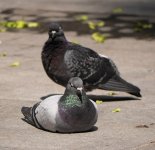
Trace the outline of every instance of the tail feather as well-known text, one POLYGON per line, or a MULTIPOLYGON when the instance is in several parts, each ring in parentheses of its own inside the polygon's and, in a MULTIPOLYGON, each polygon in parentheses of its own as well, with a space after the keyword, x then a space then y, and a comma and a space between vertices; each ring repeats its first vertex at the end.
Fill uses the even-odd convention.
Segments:
POLYGON ((32 125, 35 125, 32 117, 32 107, 22 107, 21 111, 23 114, 25 118, 24 119, 26 122, 32 125))
POLYGON ((134 95, 138 97, 141 97, 140 90, 139 88, 134 85, 133 85, 130 83, 129 83, 120 77, 116 75, 114 77, 109 80, 109 81, 104 84, 98 86, 102 89, 107 90, 121 91, 126 92, 130 94, 134 95))

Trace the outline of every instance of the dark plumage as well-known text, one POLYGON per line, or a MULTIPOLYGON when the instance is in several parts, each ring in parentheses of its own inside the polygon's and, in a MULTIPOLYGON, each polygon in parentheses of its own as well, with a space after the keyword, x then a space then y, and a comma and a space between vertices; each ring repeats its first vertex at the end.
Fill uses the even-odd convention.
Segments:
POLYGON ((67 83, 70 78, 76 76, 80 77, 83 81, 85 90, 88 91, 95 89, 111 90, 116 91, 121 91, 129 93, 136 96, 141 97, 140 90, 139 88, 126 81, 120 77, 120 74, 116 66, 112 60, 105 56, 100 55, 98 54, 94 51, 86 47, 76 44, 67 41, 64 34, 62 27, 58 24, 56 23, 52 23, 49 28, 49 37, 45 44, 44 45, 42 53, 42 62, 45 70, 48 76, 54 81, 59 84, 65 87, 67 83))
POLYGON ((89 99, 86 94, 83 88, 83 84, 82 80, 78 77, 75 77, 70 79, 68 83, 64 94, 62 95, 57 95, 51 96, 36 104, 32 107, 22 107, 22 109, 21 110, 24 116, 24 120, 30 124, 44 130, 46 130, 54 132, 61 132, 65 133, 78 132, 87 131, 91 129, 97 121, 98 115, 96 103, 89 99))

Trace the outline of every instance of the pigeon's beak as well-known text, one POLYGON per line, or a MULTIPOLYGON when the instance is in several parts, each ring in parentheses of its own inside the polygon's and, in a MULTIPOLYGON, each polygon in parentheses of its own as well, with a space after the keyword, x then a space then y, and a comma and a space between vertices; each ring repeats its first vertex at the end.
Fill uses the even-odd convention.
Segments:
POLYGON ((83 88, 81 87, 79 88, 77 88, 77 94, 78 96, 82 103, 82 92, 83 88))
POLYGON ((76 89, 81 93, 82 93, 83 88, 81 87, 76 89))
POLYGON ((53 38, 55 35, 56 31, 51 31, 51 37, 53 38))

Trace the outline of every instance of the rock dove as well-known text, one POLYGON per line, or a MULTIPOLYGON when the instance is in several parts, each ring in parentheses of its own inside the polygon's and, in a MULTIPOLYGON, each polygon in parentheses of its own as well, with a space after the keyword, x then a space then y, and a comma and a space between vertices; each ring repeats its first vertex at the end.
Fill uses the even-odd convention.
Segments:
POLYGON ((57 95, 51 96, 40 102, 36 104, 32 107, 22 107, 21 111, 25 117, 24 120, 30 124, 44 130, 49 130, 47 131, 66 133, 81 132, 90 130, 94 125, 96 122, 98 117, 98 113, 96 103, 88 98, 83 88, 83 81, 78 77, 72 77, 68 82, 64 95, 57 95))
POLYGON ((135 86, 121 78, 120 74, 114 62, 109 58, 103 55, 98 54, 94 51, 89 48, 70 42, 68 42, 65 36, 63 31, 62 26, 57 23, 51 23, 48 34, 49 34, 49 38, 48 39, 45 43, 41 54, 43 66, 45 70, 45 71, 49 77, 50 78, 57 83, 65 87, 68 81, 71 77, 79 76, 77 77, 79 77, 83 80, 85 91, 90 91, 94 89, 99 89, 117 91, 121 91, 129 93, 138 97, 141 97, 140 90, 139 88, 135 86))

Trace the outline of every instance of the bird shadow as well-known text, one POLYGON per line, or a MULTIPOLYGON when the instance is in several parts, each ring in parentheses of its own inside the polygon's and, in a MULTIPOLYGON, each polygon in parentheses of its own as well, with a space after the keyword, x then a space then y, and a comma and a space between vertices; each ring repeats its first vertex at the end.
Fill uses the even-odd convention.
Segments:
POLYGON ((24 18, 26 22, 27 21, 38 22, 39 26, 35 28, 25 28, 21 30, 12 27, 12 28, 8 27, 6 31, 13 32, 27 31, 34 32, 43 33, 47 33, 49 26, 49 24, 53 21, 57 22, 63 26, 65 32, 69 32, 72 31, 76 32, 78 36, 83 35, 90 35, 94 33, 94 32, 98 32, 104 34, 107 40, 108 39, 116 39, 124 37, 140 39, 145 39, 150 40, 155 39, 155 25, 154 16, 148 15, 139 15, 131 13, 121 12, 123 13, 112 13, 111 11, 106 13, 101 13, 93 12, 93 13, 82 11, 84 12, 69 11, 65 11, 43 10, 41 9, 36 11, 29 9, 30 10, 18 8, 9 8, 0 12, 1 16, 1 20, 4 22, 11 21, 15 21, 15 18, 19 18, 17 19, 20 20, 24 18), (91 21, 102 21, 106 23, 102 27, 92 30, 89 27, 87 21, 81 21, 76 18, 80 17, 81 16, 85 16, 92 19, 88 20, 91 21), (63 17, 59 14, 65 14, 65 17, 63 16, 64 19, 57 19, 63 17), (43 14, 42 16, 39 14, 43 14), (52 17, 52 21, 51 20, 52 17))
POLYGON ((100 100, 106 102, 121 101, 138 100, 140 100, 140 99, 136 97, 126 96, 114 96, 100 95, 88 95, 89 99, 94 100, 92 101, 100 100))
MULTIPOLYGON (((142 100, 140 98, 129 96, 114 96, 100 95, 95 95, 89 94, 86 96, 90 97, 88 98, 94 101, 99 100, 105 102, 122 101, 126 101, 135 100, 142 100)), ((51 96, 58 95, 63 95, 61 94, 48 94, 48 95, 40 97, 41 100, 43 100, 51 96)))
MULTIPOLYGON (((98 127, 97 126, 93 126, 91 129, 84 131, 74 132, 66 133, 58 132, 58 131, 55 133, 60 134, 72 134, 85 133, 94 132, 98 130, 98 127)), ((46 132, 50 132, 52 131, 48 131, 46 132)))

